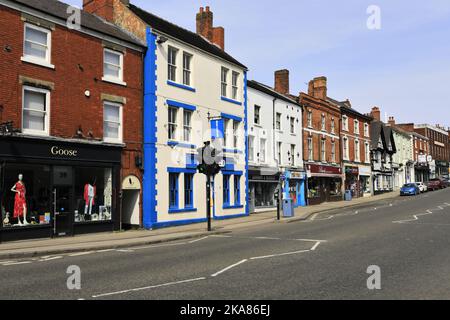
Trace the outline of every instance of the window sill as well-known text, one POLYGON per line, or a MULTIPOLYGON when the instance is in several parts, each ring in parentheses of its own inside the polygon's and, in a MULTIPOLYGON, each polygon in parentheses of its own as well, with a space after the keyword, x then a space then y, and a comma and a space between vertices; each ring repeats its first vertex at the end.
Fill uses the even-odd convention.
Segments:
POLYGON ((102 77, 102 81, 118 85, 125 86, 126 88, 127 84, 127 83, 117 79, 108 78, 106 77, 102 77))
POLYGON ((120 139, 109 139, 105 138, 104 137, 103 142, 114 144, 123 144, 123 141, 120 139))
POLYGON ((173 147, 177 147, 191 149, 196 149, 197 147, 198 146, 189 143, 174 141, 168 141, 167 144, 168 146, 173 147))
POLYGON ((185 208, 183 209, 169 209, 169 214, 188 213, 191 212, 197 212, 197 209, 195 208, 185 208))
POLYGON ((55 70, 55 66, 53 64, 49 63, 48 62, 44 60, 36 59, 29 57, 21 57, 21 61, 28 63, 33 64, 47 68, 55 70))
POLYGON ((242 103, 238 101, 222 96, 221 99, 223 101, 227 102, 241 106, 242 106, 242 103))
POLYGON ((240 150, 232 148, 225 148, 224 147, 223 152, 228 153, 239 154, 243 154, 244 152, 240 150))
POLYGON ((242 205, 223 205, 223 209, 227 210, 230 209, 241 209, 245 207, 242 205))
POLYGON ((181 84, 168 80, 167 83, 168 85, 172 86, 189 91, 194 92, 196 92, 196 89, 192 87, 182 84, 181 84))
POLYGON ((28 135, 33 136, 48 137, 50 136, 49 132, 45 131, 36 131, 32 130, 22 129, 22 133, 28 135))

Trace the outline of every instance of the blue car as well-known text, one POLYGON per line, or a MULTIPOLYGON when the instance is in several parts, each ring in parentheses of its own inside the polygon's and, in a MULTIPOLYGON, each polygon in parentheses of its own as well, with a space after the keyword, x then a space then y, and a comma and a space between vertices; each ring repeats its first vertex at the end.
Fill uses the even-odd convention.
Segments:
POLYGON ((411 183, 407 184, 406 184, 401 188, 400 193, 401 196, 404 196, 408 195, 413 196, 418 195, 421 193, 419 188, 417 184, 411 183))

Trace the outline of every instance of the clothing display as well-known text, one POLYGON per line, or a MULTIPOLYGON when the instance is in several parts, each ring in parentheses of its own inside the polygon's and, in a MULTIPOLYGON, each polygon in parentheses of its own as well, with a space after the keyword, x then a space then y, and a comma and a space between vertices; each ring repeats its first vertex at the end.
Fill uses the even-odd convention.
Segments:
POLYGON ((22 217, 24 214, 25 209, 26 211, 26 189, 24 184, 20 181, 18 181, 15 185, 15 189, 17 192, 15 196, 14 211, 14 218, 22 217))
POLYGON ((90 184, 86 184, 84 188, 85 211, 84 214, 92 215, 92 208, 95 204, 95 199, 94 201, 96 194, 96 186, 94 186, 90 184))

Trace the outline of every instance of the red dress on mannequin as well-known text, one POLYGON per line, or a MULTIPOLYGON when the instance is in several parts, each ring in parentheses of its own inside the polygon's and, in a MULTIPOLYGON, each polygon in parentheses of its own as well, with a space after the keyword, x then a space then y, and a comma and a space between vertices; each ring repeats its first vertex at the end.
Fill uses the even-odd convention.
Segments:
POLYGON ((26 189, 24 184, 20 182, 16 182, 15 188, 18 193, 17 192, 15 196, 14 213, 14 218, 22 217, 24 214, 24 206, 26 209, 26 189))

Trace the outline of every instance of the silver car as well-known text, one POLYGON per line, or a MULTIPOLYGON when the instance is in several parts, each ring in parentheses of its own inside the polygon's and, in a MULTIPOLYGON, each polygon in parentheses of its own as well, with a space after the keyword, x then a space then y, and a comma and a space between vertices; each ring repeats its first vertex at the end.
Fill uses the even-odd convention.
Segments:
POLYGON ((423 193, 428 191, 428 188, 426 184, 422 182, 416 182, 416 184, 419 188, 420 192, 423 193))

